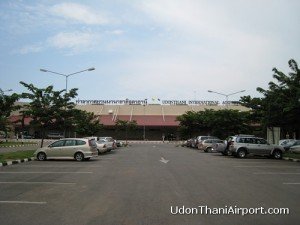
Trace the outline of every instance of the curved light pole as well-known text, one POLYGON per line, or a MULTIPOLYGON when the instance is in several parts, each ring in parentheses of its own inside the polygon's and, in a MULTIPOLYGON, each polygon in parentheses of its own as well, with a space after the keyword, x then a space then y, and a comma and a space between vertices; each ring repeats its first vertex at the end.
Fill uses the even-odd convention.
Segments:
MULTIPOLYGON (((66 79, 66 88, 65 93, 67 93, 68 89, 68 77, 72 76, 73 75, 87 71, 92 71, 96 69, 93 67, 80 71, 69 74, 64 74, 48 70, 44 69, 40 69, 41 72, 47 72, 55 74, 62 76, 64 76, 66 79)), ((65 126, 64 133, 64 138, 66 135, 66 128, 65 126)), ((65 125, 65 121, 64 119, 64 123, 65 125)))
POLYGON ((208 90, 208 92, 218 94, 226 97, 226 108, 228 108, 228 98, 229 96, 244 92, 247 90, 243 90, 236 92, 228 94, 221 93, 210 90, 208 90))
POLYGON ((67 93, 68 85, 68 77, 73 75, 87 71, 92 71, 96 69, 93 67, 91 68, 80 71, 69 74, 64 74, 48 70, 44 69, 40 69, 41 72, 47 72, 63 76, 66 78, 66 91, 67 93))

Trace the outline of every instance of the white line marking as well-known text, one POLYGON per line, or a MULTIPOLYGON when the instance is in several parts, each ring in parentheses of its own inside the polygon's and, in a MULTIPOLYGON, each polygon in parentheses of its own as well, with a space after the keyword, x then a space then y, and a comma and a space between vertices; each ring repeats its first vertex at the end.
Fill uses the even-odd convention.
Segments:
POLYGON ((22 167, 23 168, 27 168, 25 167, 32 168, 95 168, 104 167, 102 166, 70 166, 54 165, 53 166, 47 165, 49 166, 45 165, 27 165, 22 167))
POLYGON ((259 175, 300 175, 300 173, 283 173, 269 172, 257 172, 259 173, 254 173, 252 174, 259 175))
POLYGON ((300 185, 300 183, 282 183, 285 185, 300 185))
POLYGON ((166 164, 167 162, 168 164, 169 160, 167 160, 162 157, 161 158, 159 161, 166 164))
POLYGON ((40 173, 45 174, 50 174, 54 173, 61 174, 90 174, 94 172, 46 172, 42 171, 40 172, 0 172, 0 174, 24 174, 28 173, 29 174, 36 174, 40 173))
POLYGON ((0 184, 47 184, 62 185, 74 185, 77 183, 68 183, 52 182, 0 182, 0 184))
POLYGON ((14 204, 47 204, 47 202, 37 202, 23 201, 0 201, 0 205, 1 203, 14 204))
POLYGON ((296 166, 233 166, 236 168, 280 168, 278 169, 285 168, 291 168, 300 169, 300 167, 296 166))

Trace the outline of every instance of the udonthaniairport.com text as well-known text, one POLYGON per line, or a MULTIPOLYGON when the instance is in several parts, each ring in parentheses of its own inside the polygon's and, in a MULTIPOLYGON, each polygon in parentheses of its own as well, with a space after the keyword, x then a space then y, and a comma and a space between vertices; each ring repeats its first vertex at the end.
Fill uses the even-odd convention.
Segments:
POLYGON ((274 208, 256 207, 248 208, 235 206, 213 207, 211 207, 203 205, 195 207, 187 207, 183 206, 171 206, 170 210, 171 214, 176 215, 230 215, 239 215, 243 216, 248 215, 288 215, 290 212, 289 208, 274 208))

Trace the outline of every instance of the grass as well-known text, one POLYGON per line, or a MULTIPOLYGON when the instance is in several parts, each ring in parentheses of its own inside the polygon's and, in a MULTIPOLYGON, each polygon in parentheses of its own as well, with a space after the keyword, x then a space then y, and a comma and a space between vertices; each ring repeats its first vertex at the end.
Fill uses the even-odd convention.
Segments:
POLYGON ((300 154, 292 153, 288 152, 290 153, 285 153, 284 152, 283 157, 293 158, 296 159, 300 159, 300 154))
MULTIPOLYGON (((17 145, 21 145, 22 143, 22 141, 14 142, 8 141, 10 142, 5 142, 5 139, 2 143, 0 140, 0 146, 6 146, 17 145)), ((23 144, 36 144, 36 142, 23 142, 23 144)))
POLYGON ((9 161, 17 160, 17 159, 21 160, 22 159, 29 158, 33 157, 33 152, 34 154, 35 150, 27 150, 25 151, 19 151, 15 152, 1 153, 0 156, 0 161, 1 163, 9 161))

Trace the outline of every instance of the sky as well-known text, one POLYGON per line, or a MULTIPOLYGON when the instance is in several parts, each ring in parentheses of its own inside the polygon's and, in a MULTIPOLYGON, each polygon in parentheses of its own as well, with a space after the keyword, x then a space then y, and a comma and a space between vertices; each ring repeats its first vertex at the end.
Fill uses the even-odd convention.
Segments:
POLYGON ((66 75, 93 67, 95 71, 87 71, 69 77, 68 88, 78 88, 78 99, 112 100, 133 99, 204 100, 224 101, 226 97, 207 91, 212 90, 226 95, 243 90, 246 91, 230 96, 228 100, 239 100, 241 95, 261 96, 255 89, 259 87, 267 88, 273 74, 272 69, 275 67, 286 73, 290 72, 287 60, 294 59, 300 63, 300 13, 300 1, 296 0, 141 0, 81 0, 75 1, 37 0, 0 0, 0 86, 2 90, 13 89, 17 94, 27 90, 18 82, 32 83, 41 89, 52 84, 57 91, 65 88, 65 78, 56 74, 41 72, 40 69, 45 69, 66 75))

